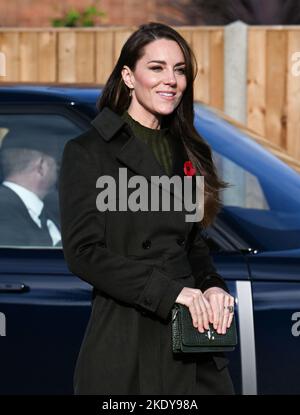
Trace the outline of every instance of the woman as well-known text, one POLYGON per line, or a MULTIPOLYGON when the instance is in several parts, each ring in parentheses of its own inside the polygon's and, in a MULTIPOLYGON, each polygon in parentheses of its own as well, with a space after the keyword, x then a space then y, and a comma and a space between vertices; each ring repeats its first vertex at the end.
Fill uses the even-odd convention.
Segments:
MULTIPOLYGON (((183 304, 189 308, 195 327, 202 333, 210 321, 219 333, 225 333, 231 322, 234 301, 224 281, 216 272, 209 255, 208 249, 199 231, 199 222, 186 222, 186 209, 148 210, 144 208, 152 193, 151 176, 178 176, 183 179, 187 172, 185 162, 191 162, 198 175, 205 175, 205 194, 204 217, 200 224, 205 227, 212 222, 220 206, 218 191, 226 185, 217 178, 209 147, 193 128, 193 84, 195 70, 192 52, 184 39, 172 28, 156 22, 140 26, 129 38, 124 45, 117 63, 105 86, 98 104, 99 114, 92 122, 91 129, 79 137, 69 141, 65 147, 61 168, 59 190, 63 247, 66 260, 71 271, 93 286, 92 311, 77 361, 74 376, 74 394, 233 394, 233 388, 227 367, 228 359, 220 352, 178 356, 173 354, 171 340, 171 310, 175 302, 183 304), (133 180, 137 175, 144 178, 142 200, 137 201, 132 186, 124 182, 124 177, 133 180), (114 209, 128 201, 132 209, 114 209), (110 185, 106 194, 103 183, 104 177, 110 185), (134 201, 141 204, 139 209, 132 208, 134 201), (106 201, 110 209, 102 208, 106 201)), ((163 193, 173 200, 176 196, 173 190, 163 193)))

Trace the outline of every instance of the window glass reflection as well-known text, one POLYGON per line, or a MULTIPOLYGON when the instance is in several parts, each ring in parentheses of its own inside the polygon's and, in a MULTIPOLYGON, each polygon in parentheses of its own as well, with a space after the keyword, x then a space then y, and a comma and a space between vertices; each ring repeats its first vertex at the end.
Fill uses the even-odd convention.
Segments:
POLYGON ((65 143, 70 139, 81 133, 80 128, 63 116, 54 114, 2 114, 0 118, 0 167, 1 173, 0 182, 0 246, 38 246, 57 247, 61 246, 61 239, 58 204, 57 183, 60 161, 65 143))

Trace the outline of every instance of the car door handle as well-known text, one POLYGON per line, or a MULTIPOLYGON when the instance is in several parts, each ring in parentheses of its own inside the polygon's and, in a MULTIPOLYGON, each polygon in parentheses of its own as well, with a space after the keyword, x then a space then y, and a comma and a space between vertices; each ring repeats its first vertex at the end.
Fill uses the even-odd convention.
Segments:
POLYGON ((0 293, 21 293, 29 291, 29 287, 27 286, 23 283, 0 283, 0 293))

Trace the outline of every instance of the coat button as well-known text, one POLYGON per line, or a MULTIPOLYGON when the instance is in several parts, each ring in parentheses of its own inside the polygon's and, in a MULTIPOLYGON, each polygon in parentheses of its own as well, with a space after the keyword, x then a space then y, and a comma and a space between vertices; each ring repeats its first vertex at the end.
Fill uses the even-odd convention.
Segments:
POLYGON ((177 239, 177 241, 178 245, 183 246, 184 246, 185 242, 185 239, 184 238, 181 238, 177 239))
POLYGON ((145 249, 149 249, 151 246, 151 240, 145 240, 142 244, 143 248, 145 249))

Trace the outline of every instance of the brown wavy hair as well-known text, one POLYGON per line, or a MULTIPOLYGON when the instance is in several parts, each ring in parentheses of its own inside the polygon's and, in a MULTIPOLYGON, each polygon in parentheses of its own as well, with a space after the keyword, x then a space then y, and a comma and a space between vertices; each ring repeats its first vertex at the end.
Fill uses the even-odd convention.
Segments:
POLYGON ((175 41, 182 50, 185 60, 187 85, 180 102, 172 114, 167 115, 162 118, 161 128, 165 127, 169 127, 171 135, 181 140, 189 158, 195 168, 197 173, 204 176, 204 215, 201 225, 206 227, 212 224, 221 207, 220 190, 227 187, 227 183, 219 179, 213 162, 211 149, 207 142, 199 135, 194 126, 194 112, 193 105, 194 101, 193 86, 198 69, 196 60, 192 50, 184 38, 175 30, 169 26, 161 23, 152 22, 139 26, 138 30, 132 33, 123 46, 117 62, 107 82, 97 103, 97 107, 100 112, 106 106, 121 116, 124 111, 128 109, 130 102, 129 89, 124 82, 121 73, 123 66, 126 65, 134 72, 136 63, 143 55, 145 46, 157 39, 166 39, 175 41))

